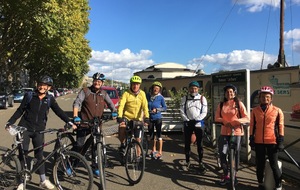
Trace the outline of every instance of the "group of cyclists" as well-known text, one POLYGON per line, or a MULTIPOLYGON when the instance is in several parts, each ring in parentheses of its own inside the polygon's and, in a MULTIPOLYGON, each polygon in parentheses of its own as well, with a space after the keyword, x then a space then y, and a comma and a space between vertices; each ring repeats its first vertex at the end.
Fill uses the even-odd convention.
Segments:
MULTIPOLYGON (((51 77, 45 76, 38 81, 36 90, 31 94, 25 94, 24 98, 17 110, 8 121, 6 125, 7 129, 21 117, 19 125, 26 127, 27 129, 24 134, 23 148, 26 152, 29 148, 30 138, 34 147, 38 147, 44 143, 44 134, 40 134, 39 131, 45 130, 49 108, 53 110, 56 115, 75 129, 77 124, 82 120, 90 120, 96 117, 102 117, 105 103, 110 109, 113 117, 119 124, 118 132, 120 143, 119 152, 124 154, 125 146, 126 127, 129 121, 133 122, 137 121, 143 122, 148 128, 152 143, 152 150, 150 155, 155 159, 162 159, 162 153, 163 142, 161 134, 162 120, 162 116, 161 112, 166 111, 167 107, 164 98, 160 93, 162 89, 162 84, 156 80, 152 85, 151 90, 147 95, 140 87, 143 80, 138 76, 133 76, 130 80, 130 88, 124 92, 120 100, 118 109, 116 109, 108 94, 101 88, 105 80, 105 75, 100 73, 93 74, 93 84, 89 87, 85 87, 80 90, 73 104, 73 119, 71 120, 59 106, 53 96, 48 96, 48 92, 53 85, 53 81, 51 77)), ((231 129, 234 129, 234 135, 239 138, 236 138, 237 150, 237 167, 239 163, 239 152, 241 145, 241 138, 244 134, 242 123, 250 123, 250 145, 256 152, 257 178, 260 189, 264 189, 263 183, 264 179, 265 156, 267 155, 273 172, 277 190, 282 189, 281 178, 281 174, 277 163, 278 159, 278 150, 283 150, 284 130, 284 120, 282 110, 272 104, 272 99, 275 91, 269 86, 263 86, 260 91, 259 97, 260 105, 253 109, 249 118, 245 106, 237 97, 237 89, 233 84, 229 84, 224 87, 224 100, 219 104, 215 113, 215 122, 221 123, 221 134, 219 140, 219 152, 223 171, 223 175, 219 183, 221 185, 226 185, 229 179, 226 155, 231 134, 231 129)), ((203 139, 204 120, 208 111, 207 99, 199 93, 200 84, 196 81, 192 81, 189 85, 188 95, 181 98, 180 112, 184 123, 184 139, 185 145, 184 150, 186 162, 184 170, 188 171, 190 167, 190 154, 191 136, 195 133, 197 141, 197 148, 199 159, 199 169, 203 173, 207 170, 202 160, 203 156, 203 139)), ((44 189, 55 189, 54 185, 45 177, 45 167, 41 167, 38 172, 40 176, 40 186, 44 189)), ((87 135, 91 134, 89 129, 77 131, 76 145, 75 149, 80 150, 84 143, 87 135)), ((34 156, 40 163, 43 158, 43 147, 34 151, 34 156)), ((99 170, 93 160, 92 166, 95 176, 99 176, 99 170)), ((134 132, 135 137, 140 141, 139 137, 141 132, 141 129, 134 132)), ((24 189, 22 180, 18 186, 17 190, 24 189)))

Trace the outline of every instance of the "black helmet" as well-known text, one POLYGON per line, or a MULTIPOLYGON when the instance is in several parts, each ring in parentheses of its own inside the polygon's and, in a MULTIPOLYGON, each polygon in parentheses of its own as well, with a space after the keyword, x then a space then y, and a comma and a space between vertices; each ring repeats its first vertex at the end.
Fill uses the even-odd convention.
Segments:
POLYGON ((237 89, 235 85, 234 87, 234 85, 229 83, 230 84, 226 84, 223 89, 224 90, 224 94, 228 88, 234 89, 232 90, 236 93, 237 93, 237 89))
POLYGON ((99 80, 104 81, 105 79, 105 75, 101 73, 97 73, 99 72, 95 73, 93 76, 93 80, 99 80))
POLYGON ((53 86, 53 79, 51 77, 47 76, 44 76, 40 78, 39 83, 43 83, 48 85, 49 86, 53 86))

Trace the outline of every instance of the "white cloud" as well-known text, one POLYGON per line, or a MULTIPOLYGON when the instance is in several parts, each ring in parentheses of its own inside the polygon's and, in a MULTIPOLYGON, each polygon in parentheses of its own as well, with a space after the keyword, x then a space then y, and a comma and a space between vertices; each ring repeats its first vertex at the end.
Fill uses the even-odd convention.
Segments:
MULTIPOLYGON (((263 52, 261 51, 249 50, 245 49, 247 50, 235 50, 226 54, 227 53, 220 53, 208 55, 201 56, 200 58, 195 58, 188 63, 187 67, 193 69, 202 69, 207 73, 218 72, 216 71, 223 70, 228 70, 249 69, 251 70, 260 69, 263 57, 263 52), (207 70, 210 69, 209 71, 207 70)), ((265 53, 264 58, 263 68, 266 68, 269 63, 273 64, 277 59, 277 57, 273 55, 270 55, 265 53)))
MULTIPOLYGON (((236 3, 242 5, 246 6, 246 10, 250 12, 259 12, 263 10, 263 8, 271 6, 271 7, 278 8, 280 7, 280 0, 271 0, 273 1, 267 0, 242 0, 244 1, 239 1, 236 3)), ((235 0, 232 1, 235 2, 235 0)))
POLYGON ((296 40, 300 40, 300 29, 296 28, 297 29, 290 30, 286 32, 284 32, 284 36, 287 40, 292 39, 296 40))
POLYGON ((125 49, 117 53, 108 51, 108 50, 101 51, 97 51, 93 50, 91 54, 92 56, 88 63, 90 70, 88 74, 90 76, 96 72, 100 72, 105 74, 107 78, 122 81, 127 83, 134 72, 139 71, 154 64, 154 60, 148 59, 152 56, 152 52, 149 50, 142 50, 138 53, 134 53, 129 49, 125 49))

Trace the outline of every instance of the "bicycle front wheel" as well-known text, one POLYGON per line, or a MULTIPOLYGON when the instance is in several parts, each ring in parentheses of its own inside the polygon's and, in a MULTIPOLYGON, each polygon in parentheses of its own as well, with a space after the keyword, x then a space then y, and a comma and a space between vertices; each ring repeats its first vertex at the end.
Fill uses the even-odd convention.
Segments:
POLYGON ((234 148, 230 148, 230 185, 232 190, 235 190, 236 173, 237 169, 236 171, 237 168, 236 167, 236 161, 235 150, 234 148))
POLYGON ((21 169, 21 165, 19 160, 17 156, 15 155, 6 155, 7 151, 9 151, 9 149, 5 147, 0 147, 0 189, 11 190, 15 189, 16 185, 18 185, 18 183, 20 179, 18 174, 20 173, 21 169))
POLYGON ((56 185, 58 189, 64 189, 74 190, 81 189, 90 190, 92 189, 93 181, 93 175, 92 170, 85 158, 80 154, 76 152, 72 151, 68 151, 61 154, 56 161, 54 165, 53 172, 53 176, 55 184, 56 185))
POLYGON ((138 141, 134 140, 131 142, 130 142, 127 148, 126 154, 125 157, 125 165, 126 173, 131 184, 136 184, 140 182, 143 176, 144 171, 145 167, 145 154, 143 153, 143 149, 141 144, 138 141))
POLYGON ((106 184, 105 163, 105 159, 104 148, 102 143, 98 143, 97 146, 97 158, 99 159, 97 159, 100 178, 100 190, 105 190, 106 188, 106 184))

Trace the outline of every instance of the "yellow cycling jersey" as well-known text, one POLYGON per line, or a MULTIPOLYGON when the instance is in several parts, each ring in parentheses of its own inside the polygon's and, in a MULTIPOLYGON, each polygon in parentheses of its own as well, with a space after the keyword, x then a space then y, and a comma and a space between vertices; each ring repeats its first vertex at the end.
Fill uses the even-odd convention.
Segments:
POLYGON ((143 115, 145 118, 149 118, 148 102, 147 101, 146 96, 144 91, 140 90, 141 91, 137 94, 132 93, 131 90, 128 90, 124 92, 119 103, 118 112, 118 117, 125 118, 129 120, 137 120, 142 121, 143 119, 143 115))

